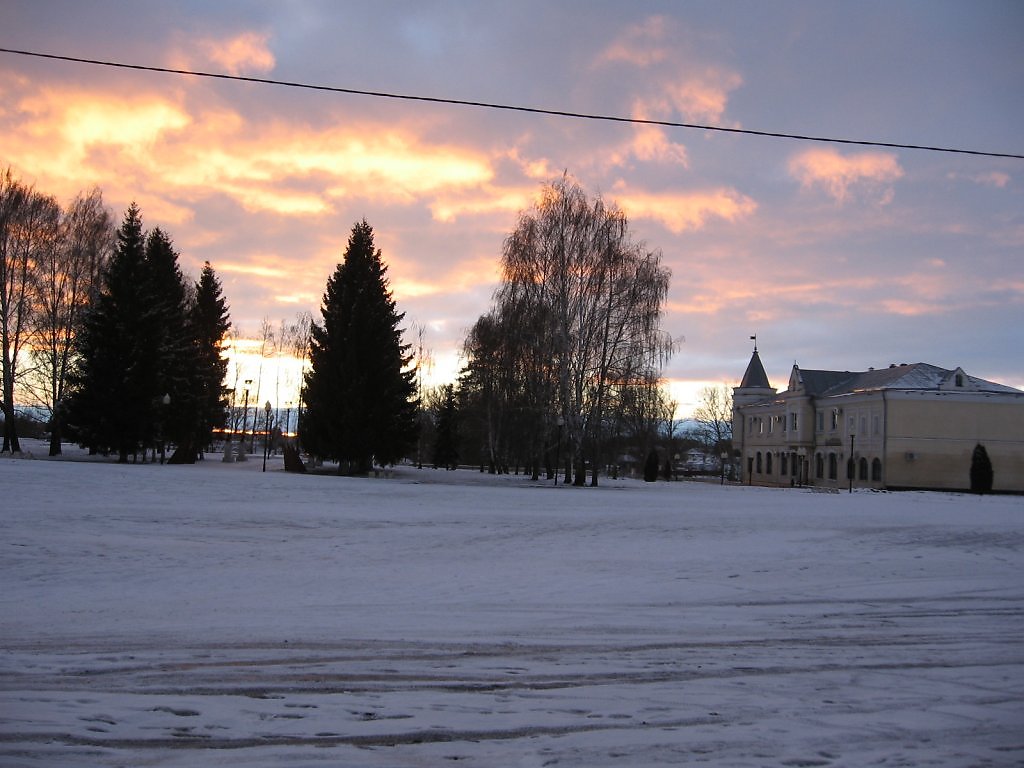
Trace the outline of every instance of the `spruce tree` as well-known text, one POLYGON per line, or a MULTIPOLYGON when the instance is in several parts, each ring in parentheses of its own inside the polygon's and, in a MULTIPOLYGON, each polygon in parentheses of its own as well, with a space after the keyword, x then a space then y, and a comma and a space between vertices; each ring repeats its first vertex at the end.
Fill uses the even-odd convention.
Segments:
POLYGON ((79 441, 96 451, 115 450, 121 462, 150 442, 158 414, 158 315, 154 310, 146 266, 146 251, 140 209, 132 202, 117 232, 115 250, 102 275, 100 289, 85 319, 76 344, 78 365, 70 378, 73 392, 69 405, 69 425, 79 441))
POLYGON ((433 461, 435 469, 443 466, 446 470, 458 468, 459 457, 458 404, 454 386, 450 384, 443 386, 442 399, 437 415, 436 424, 436 435, 433 454, 433 461))
POLYGON ((156 355, 156 375, 153 393, 155 404, 154 422, 148 428, 147 443, 160 445, 162 451, 164 442, 173 442, 177 447, 175 462, 181 463, 194 461, 195 449, 193 442, 198 428, 195 421, 198 406, 197 383, 198 374, 188 318, 188 310, 192 301, 191 288, 187 285, 179 266, 179 256, 169 236, 159 228, 155 228, 146 237, 145 278, 140 290, 150 297, 150 312, 153 317, 151 342, 156 355))
POLYGON ((206 262, 195 290, 195 300, 191 308, 189 320, 191 329, 196 377, 194 382, 196 403, 194 427, 193 449, 200 451, 211 443, 213 430, 224 426, 227 406, 227 393, 224 384, 228 363, 222 352, 221 345, 231 326, 227 304, 222 294, 221 284, 209 262, 206 262))
POLYGON ((398 462, 415 446, 417 430, 414 372, 410 367, 409 345, 403 344, 399 324, 405 315, 396 311, 379 250, 374 247, 373 230, 365 220, 353 227, 343 259, 328 282, 321 309, 322 323, 314 322, 311 330, 310 369, 305 378, 306 408, 301 429, 304 446, 314 456, 339 461, 339 472, 367 473, 375 459, 380 465, 398 462))

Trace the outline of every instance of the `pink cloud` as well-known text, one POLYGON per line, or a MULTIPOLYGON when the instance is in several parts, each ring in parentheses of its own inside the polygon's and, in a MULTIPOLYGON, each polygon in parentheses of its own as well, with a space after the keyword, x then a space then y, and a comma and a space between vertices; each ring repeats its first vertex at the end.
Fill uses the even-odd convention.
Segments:
POLYGON ((597 64, 624 63, 641 68, 645 68, 668 59, 671 55, 671 48, 665 43, 669 21, 663 16, 652 16, 639 23, 630 26, 598 55, 597 64))
POLYGON ((831 148, 812 148, 799 153, 791 158, 788 165, 789 173, 805 188, 822 188, 839 203, 845 201, 851 192, 858 189, 874 190, 883 204, 890 202, 893 194, 891 184, 902 177, 904 173, 895 156, 887 153, 870 151, 846 156, 831 148))
MULTIPOLYGON (((203 38, 194 43, 196 54, 212 64, 219 70, 235 76, 245 75, 264 74, 273 70, 276 60, 268 45, 269 34, 246 31, 225 39, 203 38)), ((192 55, 185 53, 184 57, 191 59, 192 55)))
POLYGON ((655 194, 630 190, 620 183, 615 186, 615 200, 630 218, 643 218, 656 220, 674 233, 703 229, 710 219, 718 219, 731 222, 747 217, 757 210, 757 203, 751 198, 731 189, 723 188, 692 192, 655 194))

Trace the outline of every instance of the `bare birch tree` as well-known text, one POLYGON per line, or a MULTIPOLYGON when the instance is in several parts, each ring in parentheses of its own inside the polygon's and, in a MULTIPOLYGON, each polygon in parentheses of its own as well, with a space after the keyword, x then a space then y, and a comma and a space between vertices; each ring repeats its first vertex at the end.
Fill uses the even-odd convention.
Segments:
POLYGON ((591 460, 591 484, 597 485, 600 443, 606 428, 610 393, 617 382, 661 365, 671 353, 671 340, 660 329, 661 307, 668 290, 670 272, 661 266, 660 254, 631 239, 625 215, 614 206, 607 206, 599 195, 592 203, 578 184, 565 177, 545 187, 535 208, 521 215, 516 229, 506 240, 502 260, 503 283, 496 295, 497 303, 542 307, 548 321, 547 336, 551 343, 549 361, 555 381, 558 414, 564 425, 569 464, 575 467, 574 484, 584 485, 587 459, 591 460))
POLYGON ((16 425, 15 384, 20 378, 20 365, 31 334, 31 315, 35 304, 36 263, 47 251, 56 247, 60 207, 53 198, 41 194, 14 178, 9 167, 0 177, 0 346, 2 350, 2 407, 5 424, 2 452, 20 452, 21 448, 16 425))
POLYGON ((732 394, 730 387, 725 384, 715 386, 705 386, 699 392, 699 404, 692 416, 697 425, 697 432, 706 449, 711 450, 720 450, 724 443, 731 441, 733 413, 732 394))
POLYGON ((50 414, 50 455, 60 455, 63 417, 62 407, 73 357, 75 336, 97 285, 101 268, 113 246, 114 232, 111 213, 105 208, 99 188, 94 188, 90 193, 78 196, 62 216, 59 228, 52 226, 52 218, 48 216, 48 228, 53 234, 52 241, 40 249, 35 265, 36 285, 36 298, 32 321, 32 353, 36 399, 50 414))

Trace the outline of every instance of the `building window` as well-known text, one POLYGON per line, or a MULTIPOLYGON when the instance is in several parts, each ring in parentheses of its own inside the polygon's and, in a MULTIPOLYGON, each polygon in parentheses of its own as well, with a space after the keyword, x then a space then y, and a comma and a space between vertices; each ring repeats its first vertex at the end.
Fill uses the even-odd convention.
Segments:
POLYGON ((955 386, 961 388, 964 386, 964 379, 962 374, 957 373, 955 377, 955 386))
POLYGON ((776 416, 770 416, 768 420, 768 431, 771 435, 774 431, 774 427, 776 420, 776 416))
POLYGON ((872 461, 871 468, 871 477, 872 481, 879 482, 882 480, 882 464, 879 458, 875 457, 872 461))
POLYGON ((824 412, 819 410, 816 414, 816 431, 820 432, 824 431, 824 412))
POLYGON ((758 420, 758 430, 759 434, 763 434, 764 432, 764 427, 763 418, 759 417, 758 416, 757 422, 758 420))
POLYGON ((758 474, 762 474, 762 454, 759 450, 756 455, 756 470, 758 474))
POLYGON ((839 419, 839 409, 835 408, 837 409, 832 409, 831 416, 831 430, 834 431, 838 429, 839 419))
POLYGON ((868 481, 868 463, 866 457, 861 457, 859 461, 858 471, 858 479, 862 481, 868 481))
POLYGON ((860 418, 860 435, 867 437, 867 416, 863 415, 860 418))
POLYGON ((824 461, 822 453, 817 453, 815 457, 815 474, 816 478, 820 479, 824 479, 824 461))
POLYGON ((798 413, 790 413, 791 430, 795 432, 798 428, 798 413))
POLYGON ((770 451, 766 455, 766 474, 771 475, 773 474, 773 455, 770 451))
POLYGON ((838 464, 837 455, 834 453, 829 453, 829 471, 828 478, 831 480, 836 480, 838 475, 838 464))
POLYGON ((876 414, 873 417, 873 423, 872 430, 874 435, 878 435, 880 432, 880 416, 876 414))
POLYGON ((780 453, 780 474, 784 476, 788 475, 788 468, 787 453, 780 453))

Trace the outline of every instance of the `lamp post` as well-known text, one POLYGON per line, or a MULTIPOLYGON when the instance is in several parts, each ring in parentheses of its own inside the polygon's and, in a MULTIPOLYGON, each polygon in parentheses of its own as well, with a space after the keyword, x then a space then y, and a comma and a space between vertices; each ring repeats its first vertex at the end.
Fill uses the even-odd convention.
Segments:
POLYGON ((724 485, 725 469, 726 461, 728 457, 728 452, 722 451, 720 455, 720 462, 721 476, 720 485, 724 485))
POLYGON ((166 425, 165 425, 168 407, 171 401, 170 395, 166 392, 161 399, 162 407, 163 405, 160 424, 160 463, 162 466, 165 462, 165 435, 166 425))
POLYGON ((565 422, 563 416, 559 415, 556 422, 558 428, 557 433, 556 462, 555 468, 554 485, 557 486, 559 477, 560 467, 560 457, 562 434, 562 430, 565 422))
POLYGON ((264 452, 262 472, 266 472, 266 467, 267 459, 269 451, 270 435, 270 420, 272 408, 271 404, 268 400, 265 404, 264 409, 266 418, 265 419, 265 431, 264 452))
MULTIPOLYGON (((244 460, 245 453, 246 431, 247 427, 248 409, 249 390, 252 380, 247 378, 245 381, 243 415, 242 429, 241 438, 239 446, 239 460, 244 460)), ((254 418, 254 431, 255 429, 255 416, 254 418)))
POLYGON ((855 470, 854 445, 855 434, 850 434, 850 456, 848 464, 849 488, 849 493, 852 493, 855 470))

